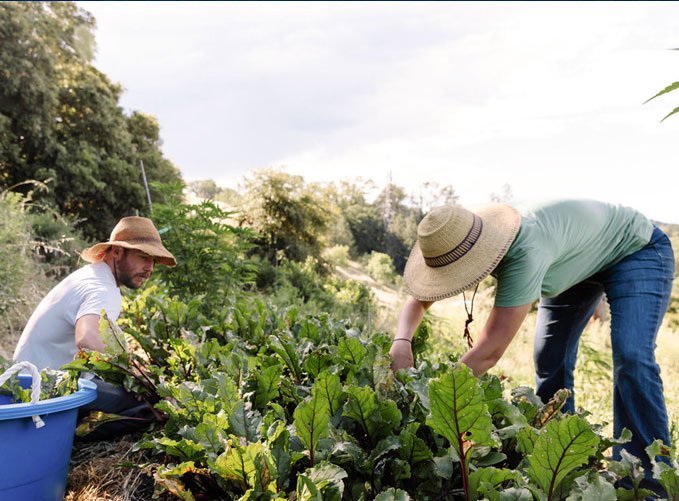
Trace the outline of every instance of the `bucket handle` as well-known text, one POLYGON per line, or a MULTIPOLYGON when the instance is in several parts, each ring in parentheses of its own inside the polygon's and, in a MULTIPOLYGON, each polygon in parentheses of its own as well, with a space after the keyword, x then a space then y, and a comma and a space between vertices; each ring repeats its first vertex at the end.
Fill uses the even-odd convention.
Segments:
MULTIPOLYGON (((14 374, 24 369, 29 371, 32 377, 31 398, 31 404, 36 404, 40 401, 41 385, 41 381, 42 381, 40 373, 35 365, 27 361, 22 361, 15 364, 5 371, 0 377, 0 387, 14 374)), ((38 429, 44 426, 44 422, 37 414, 31 418, 38 429)))

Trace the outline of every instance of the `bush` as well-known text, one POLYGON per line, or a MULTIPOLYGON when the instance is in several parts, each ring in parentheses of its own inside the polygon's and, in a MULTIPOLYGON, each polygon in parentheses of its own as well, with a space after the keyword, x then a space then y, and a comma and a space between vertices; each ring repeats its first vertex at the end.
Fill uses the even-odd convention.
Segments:
MULTIPOLYGON (((159 266, 153 276, 152 281, 158 281, 164 284, 171 295, 175 295, 186 301, 197 296, 203 296, 202 309, 207 311, 223 302, 223 298, 254 285, 256 278, 255 267, 245 254, 251 249, 252 231, 230 225, 231 212, 224 211, 211 201, 206 201, 194 205, 177 202, 171 205, 154 205, 153 219, 161 235, 164 245, 176 258, 178 265, 174 268, 159 266)), ((168 192, 174 189, 179 191, 180 187, 167 186, 163 188, 168 192)))
POLYGON ((375 280, 382 283, 393 283, 397 277, 394 267, 392 259, 389 255, 382 253, 373 251, 370 255, 366 266, 368 274, 375 280))
POLYGON ((31 225, 24 208, 24 201, 21 195, 10 192, 5 192, 0 197, 0 282, 3 286, 0 290, 0 313, 5 314, 15 305, 25 300, 23 289, 32 271, 34 263, 31 255, 32 241, 31 225))
POLYGON ((14 341, 13 337, 19 333, 32 310, 53 283, 45 275, 44 268, 35 252, 36 244, 32 227, 34 216, 28 210, 31 200, 17 193, 4 191, 0 193, 0 281, 1 285, 0 290, 0 345, 4 345, 9 351, 14 341))
POLYGON ((326 260, 330 263, 336 266, 347 266, 349 259, 349 247, 346 245, 336 245, 325 249, 322 253, 322 258, 326 260))

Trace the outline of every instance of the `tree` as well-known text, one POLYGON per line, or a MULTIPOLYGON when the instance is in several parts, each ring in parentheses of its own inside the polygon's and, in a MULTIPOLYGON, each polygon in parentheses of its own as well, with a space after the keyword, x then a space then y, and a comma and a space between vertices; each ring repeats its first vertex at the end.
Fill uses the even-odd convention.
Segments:
POLYGON ((204 180, 198 180, 190 182, 187 187, 193 193, 198 197, 210 200, 214 199, 221 191, 221 190, 217 185, 214 180, 210 179, 204 180))
POLYGON ((94 17, 71 2, 2 2, 0 8, 0 188, 5 189, 28 180, 49 181, 50 191, 41 194, 41 202, 77 220, 85 236, 91 239, 105 239, 119 217, 137 213, 147 214, 149 210, 141 178, 140 161, 144 162, 148 181, 181 182, 179 172, 160 152, 159 128, 156 120, 138 112, 127 118, 119 105, 122 86, 113 83, 92 65, 94 17))
POLYGON ((420 187, 419 192, 412 197, 414 205, 419 208, 420 212, 424 214, 428 213, 432 208, 443 205, 456 205, 459 198, 456 193, 452 185, 441 186, 438 182, 430 182, 426 181, 420 187))
POLYGON ((325 203, 318 195, 320 190, 315 185, 307 186, 301 176, 289 174, 279 169, 261 169, 255 171, 245 179, 241 223, 254 228, 261 235, 261 244, 259 250, 270 262, 276 263, 280 254, 293 261, 303 261, 308 256, 319 257, 321 249, 321 240, 328 223, 329 212, 325 203))
POLYGON ((154 188, 154 181, 166 184, 175 184, 184 185, 179 169, 168 159, 164 157, 161 150, 162 142, 160 135, 160 125, 155 117, 139 111, 134 111, 127 121, 128 130, 131 135, 131 141, 136 150, 137 164, 142 161, 145 172, 150 185, 151 196, 153 203, 170 203, 165 191, 154 188))
POLYGON ((0 181, 5 188, 34 177, 36 171, 54 151, 56 144, 54 130, 59 121, 58 111, 60 71, 71 64, 87 64, 92 56, 92 43, 91 30, 94 25, 94 19, 90 14, 68 2, 1 2, 0 8, 0 181))

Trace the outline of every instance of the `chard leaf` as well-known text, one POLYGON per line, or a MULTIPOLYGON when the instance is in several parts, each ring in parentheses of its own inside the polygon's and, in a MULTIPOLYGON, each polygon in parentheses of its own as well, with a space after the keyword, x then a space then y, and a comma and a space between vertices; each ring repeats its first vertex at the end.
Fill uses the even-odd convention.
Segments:
POLYGON ((240 398, 238 388, 231 377, 225 373, 217 373, 212 376, 215 383, 215 394, 219 397, 221 408, 228 413, 233 409, 236 403, 240 398))
POLYGON ((527 421, 531 421, 535 416, 543 405, 542 401, 537 396, 532 388, 525 386, 519 386, 521 387, 514 388, 511 393, 512 397, 512 404, 518 407, 519 411, 524 415, 527 421))
POLYGON ((204 448, 209 461, 213 461, 225 450, 226 444, 226 439, 222 435, 222 430, 213 423, 203 421, 194 427, 186 425, 178 430, 178 434, 183 437, 197 443, 204 448))
POLYGON ((347 477, 346 471, 336 465, 329 463, 322 463, 315 467, 306 471, 305 474, 298 476, 297 490, 297 499, 300 501, 306 500, 321 501, 341 501, 344 490, 344 483, 343 479, 347 477))
POLYGON ((222 368, 229 376, 238 388, 241 386, 243 381, 246 377, 249 367, 248 360, 246 356, 237 351, 233 351, 228 355, 226 356, 222 362, 222 368))
POLYGON ((489 467, 493 465, 497 464, 507 459, 507 455, 503 453, 496 451, 490 450, 482 455, 477 457, 477 453, 473 455, 474 459, 474 464, 478 467, 489 467))
POLYGON ((261 423, 261 416, 258 412, 250 410, 249 405, 241 400, 237 402, 232 412, 229 416, 228 419, 231 431, 238 436, 244 437, 249 442, 253 442, 257 441, 259 434, 258 430, 261 423))
POLYGON ((483 391, 478 380, 467 366, 460 364, 450 372, 434 380, 429 383, 429 397, 431 405, 431 414, 427 419, 427 423, 437 432, 447 439, 462 461, 468 461, 468 453, 474 445, 495 445, 491 435, 493 427, 487 408, 483 391))
POLYGON ((518 481, 520 477, 520 472, 504 469, 500 469, 492 467, 480 468, 470 473, 469 477, 470 489, 470 496, 473 500, 478 498, 480 484, 485 484, 484 490, 486 497, 507 481, 518 481))
POLYGON ((342 441, 335 444, 332 450, 331 456, 333 461, 340 464, 354 465, 355 469, 367 459, 367 453, 357 444, 347 441, 342 441))
POLYGON ((296 499, 300 501, 323 501, 323 497, 319 489, 311 479, 303 474, 299 474, 297 480, 296 499))
POLYGON ((378 413, 372 417, 373 419, 375 431, 374 436, 378 438, 388 436, 400 425, 402 415, 396 403, 392 400, 383 400, 378 402, 378 413))
POLYGON ((434 464, 434 473, 435 475, 444 479, 449 479, 452 477, 454 469, 453 463, 453 459, 451 455, 447 455, 445 456, 437 456, 433 458, 434 464))
POLYGON ((326 353, 316 350, 305 358, 303 365, 304 369, 313 377, 318 377, 319 374, 332 366, 334 360, 332 356, 326 353))
POLYGON ((269 345, 279 356, 288 368, 296 383, 300 383, 302 376, 302 372, 300 366, 300 360, 292 344, 281 338, 274 336, 270 336, 270 341, 269 345))
POLYGON ((367 350, 356 337, 347 337, 340 340, 338 347, 338 353, 343 360, 351 364, 355 367, 359 367, 367 354, 367 350))
POLYGON ((656 499, 657 495, 653 491, 645 489, 632 490, 628 490, 623 488, 617 488, 615 492, 616 492, 616 501, 635 501, 647 499, 656 499))
POLYGON ((416 432, 419 427, 419 423, 411 423, 402 429, 399 436, 401 447, 399 450, 399 457, 408 463, 411 464, 432 459, 433 455, 431 451, 423 440, 416 436, 416 432))
POLYGON ((183 461, 200 460, 204 457, 204 450, 203 446, 191 440, 184 439, 176 440, 166 437, 161 437, 153 441, 155 446, 169 455, 178 458, 183 461))
POLYGON ((85 418, 81 420, 75 430, 75 435, 78 437, 84 437, 91 433, 98 427, 103 424, 122 420, 141 421, 147 421, 146 419, 140 418, 133 418, 126 416, 98 411, 91 411, 85 418))
MULTIPOLYGON (((154 474, 154 481, 156 489, 168 492, 175 496, 182 501, 194 501, 194 496, 186 487, 180 479, 181 476, 187 473, 196 473, 200 470, 196 468, 193 461, 188 462, 184 462, 172 467, 160 467, 154 474)), ((203 470, 205 474, 209 475, 208 470, 203 470)))
POLYGON ((669 500, 679 499, 679 469, 676 463, 672 466, 664 462, 657 460, 657 456, 671 458, 673 454, 672 449, 664 444, 661 440, 656 440, 645 449, 651 461, 653 469, 653 478, 659 481, 666 491, 669 500))
POLYGON ((571 391, 567 389, 562 389, 557 391, 549 401, 543 406, 539 410, 532 420, 531 424, 536 428, 541 429, 553 418, 559 414, 559 412, 571 395, 571 391))
POLYGON ((329 426, 330 413, 327 400, 322 398, 316 392, 311 398, 300 403, 295 409, 293 422, 297 435, 310 454, 311 465, 313 466, 316 447, 320 439, 327 437, 329 426))
POLYGON ((596 472, 590 472, 575 479, 575 484, 571 490, 570 494, 565 501, 617 501, 616 491, 613 485, 605 480, 596 472))
POLYGON ((250 489, 254 489, 264 492, 275 476, 275 472, 265 457, 265 452, 264 445, 260 443, 250 443, 244 446, 232 442, 227 450, 219 456, 215 462, 213 470, 222 478, 236 482, 245 490, 250 489))
POLYGON ((275 365, 266 368, 256 373, 256 381, 255 400, 254 405, 256 409, 264 409, 270 401, 274 400, 279 394, 278 385, 282 372, 280 365, 275 365))
POLYGON ((519 452, 526 456, 532 453, 534 449, 535 443, 537 440, 539 435, 537 430, 531 427, 527 427, 520 429, 516 436, 517 444, 516 448, 518 452, 519 452))
POLYGON ((344 396, 342 387, 339 376, 327 372, 323 372, 317 378, 312 388, 312 395, 326 401, 330 416, 333 416, 337 414, 341 407, 344 396))
POLYGON ((389 398, 394 396, 397 392, 395 380, 393 371, 391 369, 391 359, 378 352, 373 362, 373 385, 377 393, 384 398, 389 398))
POLYGON ((289 485, 289 479, 292 466, 292 456, 289 451, 289 447, 290 433, 287 428, 284 421, 277 421, 268 429, 267 438, 273 461, 277 474, 277 485, 280 490, 285 490, 289 485))
POLYGON ((482 388, 484 393, 484 397, 487 402, 490 402, 495 400, 502 399, 502 384, 500 380, 497 376, 491 375, 486 375, 480 380, 480 384, 482 388))
POLYGON ((297 337, 301 339, 306 338, 311 340, 317 345, 320 341, 319 328, 313 319, 304 319, 301 324, 297 337))
POLYGON ((499 496, 495 498, 490 495, 490 493, 486 493, 485 489, 480 488, 479 493, 485 495, 492 501, 533 501, 534 498, 532 493, 528 489, 524 488, 515 488, 513 487, 499 492, 499 496))
MULTIPOLYGON (((618 461, 610 461, 608 465, 608 469, 615 474, 622 478, 629 477, 632 483, 633 489, 627 492, 637 491, 639 489, 641 482, 644 478, 644 470, 640 459, 626 451, 625 449, 620 450, 621 459, 618 461)), ((641 496, 637 498, 644 498, 641 496)))
POLYGON ((402 416, 395 402, 391 400, 379 400, 376 393, 369 387, 350 386, 346 391, 348 397, 343 409, 343 415, 357 422, 367 437, 372 447, 380 438, 387 436, 399 425, 402 416))
POLYGON ((539 435, 532 452, 528 457, 529 463, 528 474, 547 495, 550 499, 565 477, 574 470, 587 462, 590 456, 595 455, 599 441, 588 423, 578 416, 566 416, 562 419, 551 421, 539 435))
POLYGON ((606 450, 611 447, 618 445, 623 445, 630 442, 632 438, 632 433, 628 428, 623 428, 622 432, 618 438, 600 437, 599 452, 603 453, 606 450))
POLYGON ((409 495, 406 491, 400 489, 396 489, 392 487, 378 494, 374 499, 374 501, 408 501, 411 499, 409 495))
POLYGON ((346 392, 348 397, 343 409, 343 415, 357 422, 372 443, 372 438, 374 431, 374 425, 371 416, 379 409, 376 395, 370 388, 364 387, 350 386, 346 392))
POLYGON ((366 470, 371 471, 380 459, 389 454, 390 451, 397 450, 401 447, 401 444, 398 437, 392 435, 380 441, 371 452, 368 458, 368 462, 371 466, 366 470))

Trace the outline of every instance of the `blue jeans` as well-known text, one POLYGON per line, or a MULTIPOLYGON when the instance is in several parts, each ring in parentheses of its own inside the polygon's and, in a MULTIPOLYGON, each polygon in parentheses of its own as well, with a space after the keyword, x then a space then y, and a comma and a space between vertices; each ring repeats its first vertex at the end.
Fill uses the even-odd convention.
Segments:
MULTIPOLYGON (((596 274, 555 297, 542 299, 539 304, 534 351, 537 394, 546 402, 561 388, 573 389, 573 375, 580 336, 604 292, 610 305, 613 364, 614 418, 614 436, 618 436, 625 426, 634 434, 631 443, 615 447, 613 457, 619 459, 622 447, 642 460, 647 476, 651 475, 650 463, 644 449, 655 439, 660 439, 666 444, 670 443, 668 420, 659 368, 654 355, 657 334, 670 300, 674 270, 674 258, 670 241, 660 229, 655 228, 649 244, 612 266, 596 274)), ((571 396, 565 407, 566 412, 574 412, 574 400, 571 396)))

